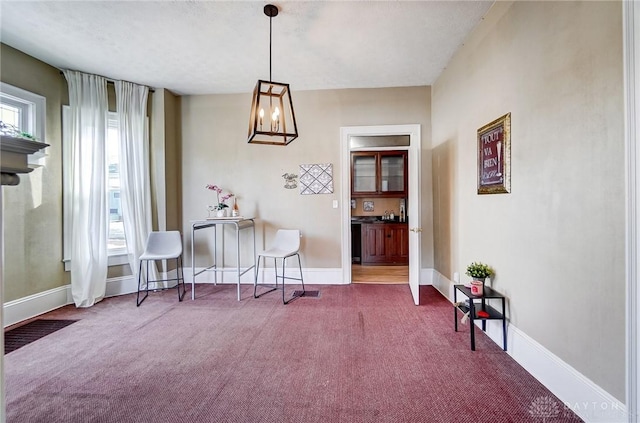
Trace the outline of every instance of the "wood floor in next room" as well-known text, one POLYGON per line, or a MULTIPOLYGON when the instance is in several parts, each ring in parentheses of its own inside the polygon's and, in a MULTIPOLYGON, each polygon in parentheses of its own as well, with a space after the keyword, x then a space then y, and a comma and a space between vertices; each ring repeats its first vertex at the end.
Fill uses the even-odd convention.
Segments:
POLYGON ((409 270, 408 266, 364 266, 354 264, 352 267, 352 283, 359 283, 384 284, 408 284, 409 275, 409 270))

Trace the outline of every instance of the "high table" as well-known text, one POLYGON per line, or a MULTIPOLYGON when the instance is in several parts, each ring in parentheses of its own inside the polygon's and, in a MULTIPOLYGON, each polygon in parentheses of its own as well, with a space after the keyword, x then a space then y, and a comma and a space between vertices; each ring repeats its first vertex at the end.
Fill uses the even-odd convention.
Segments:
POLYGON ((254 218, 235 217, 208 218, 204 220, 192 221, 191 236, 191 255, 192 277, 192 300, 195 300, 195 279, 197 275, 209 271, 214 272, 214 283, 217 283, 217 272, 224 272, 225 261, 224 234, 224 225, 228 225, 233 227, 235 231, 236 245, 236 267, 233 271, 237 272, 237 297, 239 302, 241 298, 240 289, 240 280, 242 275, 255 268, 256 246, 254 218), (212 264, 197 272, 195 266, 195 238, 196 232, 208 228, 213 228, 214 232, 214 243, 213 264, 212 264), (242 269, 240 263, 240 231, 246 229, 250 229, 252 234, 253 242, 253 265, 242 269), (222 260, 221 267, 218 267, 217 258, 217 228, 220 225, 222 229, 221 244, 222 250, 222 260))

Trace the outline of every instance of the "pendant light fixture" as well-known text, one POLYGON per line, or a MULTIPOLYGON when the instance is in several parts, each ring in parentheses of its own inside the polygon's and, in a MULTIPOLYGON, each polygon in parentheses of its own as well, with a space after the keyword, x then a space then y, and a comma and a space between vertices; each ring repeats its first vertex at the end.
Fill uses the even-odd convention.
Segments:
POLYGON ((284 83, 273 82, 271 76, 272 18, 278 15, 278 8, 270 3, 264 6, 264 14, 269 17, 270 28, 269 37, 269 81, 258 80, 253 92, 248 138, 249 143, 286 146, 298 136, 296 121, 290 92, 289 85, 284 83))

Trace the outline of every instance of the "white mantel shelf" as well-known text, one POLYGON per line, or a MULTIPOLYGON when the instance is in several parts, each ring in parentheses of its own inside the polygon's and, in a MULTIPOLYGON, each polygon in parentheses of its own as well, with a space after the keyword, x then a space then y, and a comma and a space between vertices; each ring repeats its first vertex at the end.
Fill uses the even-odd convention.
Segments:
POLYGON ((40 150, 49 146, 48 144, 32 140, 7 136, 0 136, 0 153, 1 185, 19 185, 19 178, 18 174, 31 172, 34 169, 28 165, 28 155, 35 153, 40 150))

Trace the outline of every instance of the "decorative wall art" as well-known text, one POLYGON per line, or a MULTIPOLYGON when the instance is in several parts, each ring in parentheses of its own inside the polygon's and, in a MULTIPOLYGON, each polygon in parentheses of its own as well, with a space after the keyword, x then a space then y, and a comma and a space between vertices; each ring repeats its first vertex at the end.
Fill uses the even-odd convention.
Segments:
POLYGON ((286 173, 281 176, 285 179, 285 183, 284 188, 288 189, 292 189, 297 188, 297 180, 298 176, 299 175, 295 174, 286 173))
POLYGON ((363 211, 374 211, 374 201, 363 201, 363 211))
POLYGON ((317 194, 329 194, 333 193, 333 187, 332 164, 300 164, 300 195, 317 194))
POLYGON ((478 183, 477 194, 510 193, 510 169, 511 113, 507 114, 482 127, 477 131, 478 153, 478 183))

